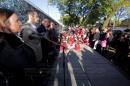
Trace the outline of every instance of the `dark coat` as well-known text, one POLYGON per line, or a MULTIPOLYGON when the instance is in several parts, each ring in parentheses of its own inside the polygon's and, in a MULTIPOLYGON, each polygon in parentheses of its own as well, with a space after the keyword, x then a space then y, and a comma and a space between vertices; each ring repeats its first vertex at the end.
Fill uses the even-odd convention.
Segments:
POLYGON ((37 31, 36 32, 36 28, 34 28, 31 24, 27 23, 23 25, 22 28, 22 37, 25 43, 32 48, 35 53, 37 62, 41 61, 42 57, 42 53, 41 44, 41 39, 37 31))
POLYGON ((51 37, 52 35, 51 40, 52 40, 56 42, 58 42, 58 33, 55 28, 51 29, 50 33, 51 31, 50 35, 51 33, 51 37))
POLYGON ((46 33, 47 31, 45 27, 41 24, 37 29, 38 33, 46 33))
MULTIPOLYGON (((42 57, 42 62, 46 64, 47 62, 48 55, 49 47, 48 49, 49 45, 48 39, 47 41, 45 38, 44 38, 41 39, 42 52, 43 58, 42 57)), ((42 24, 37 28, 37 32, 41 34, 44 34, 42 33, 46 34, 47 37, 48 35, 48 31, 42 24)))
POLYGON ((25 67, 29 67, 35 65, 35 55, 33 51, 30 47, 26 45, 15 35, 14 34, 0 33, 0 66, 2 71, 5 70, 3 71, 9 72, 13 72, 14 74, 16 73, 20 74, 18 73, 22 72, 25 67))
POLYGON ((94 34, 90 32, 89 35, 89 42, 91 43, 94 39, 94 34))

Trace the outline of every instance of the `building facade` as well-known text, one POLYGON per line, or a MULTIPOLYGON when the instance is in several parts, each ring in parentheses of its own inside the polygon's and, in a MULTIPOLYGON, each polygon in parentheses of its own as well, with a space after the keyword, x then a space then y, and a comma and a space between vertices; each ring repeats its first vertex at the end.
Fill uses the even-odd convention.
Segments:
POLYGON ((13 10, 17 13, 20 18, 20 19, 24 24, 27 19, 26 16, 26 11, 30 9, 33 9, 37 11, 39 15, 40 19, 47 18, 56 24, 61 27, 61 25, 52 18, 38 7, 32 3, 28 0, 6 0, 2 2, 0 2, 0 7, 3 8, 8 8, 13 10))

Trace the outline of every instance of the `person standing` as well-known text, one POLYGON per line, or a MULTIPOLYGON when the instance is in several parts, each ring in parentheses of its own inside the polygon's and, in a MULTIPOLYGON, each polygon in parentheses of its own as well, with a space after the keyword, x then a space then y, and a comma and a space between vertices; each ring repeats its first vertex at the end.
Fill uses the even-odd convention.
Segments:
MULTIPOLYGON (((56 54, 56 44, 52 43, 53 42, 48 42, 48 64, 51 65, 54 63, 56 54)), ((55 29, 55 25, 52 21, 50 24, 50 26, 48 30, 48 36, 47 34, 48 38, 49 39, 54 42, 57 42, 55 40, 55 36, 56 32, 55 29)))
POLYGON ((41 24, 37 29, 37 30, 39 34, 43 34, 45 36, 41 39, 42 55, 43 53, 42 64, 43 62, 46 66, 48 62, 48 58, 49 46, 49 41, 45 38, 44 37, 47 37, 48 39, 48 33, 49 29, 48 31, 49 27, 49 24, 50 26, 49 20, 46 18, 42 20, 41 24))
POLYGON ((97 48, 97 44, 98 46, 100 36, 100 32, 98 28, 96 28, 96 31, 94 35, 94 39, 93 42, 94 40, 94 45, 93 49, 96 50, 97 48))
POLYGON ((36 24, 37 24, 39 20, 38 13, 34 10, 28 10, 27 12, 27 16, 28 20, 22 27, 22 37, 26 44, 30 46, 34 51, 36 56, 36 61, 39 62, 41 61, 42 57, 41 41, 41 38, 38 33, 37 30, 36 24))
POLYGON ((89 39, 90 47, 93 48, 94 46, 94 35, 96 31, 96 29, 94 27, 90 29, 89 35, 89 39))
MULTIPOLYGON (((49 39, 57 43, 58 43, 58 37, 55 24, 52 22, 50 23, 50 27, 48 35, 49 39)), ((53 52, 57 53, 56 52, 57 50, 56 47, 57 45, 52 43, 53 50, 52 48, 53 52)))
POLYGON ((6 77, 10 75, 14 77, 7 78, 8 80, 8 85, 11 86, 22 86, 26 85, 31 86, 31 85, 25 76, 24 72, 24 68, 34 66, 35 64, 35 55, 32 49, 32 48, 25 44, 23 40, 18 36, 18 34, 21 30, 21 23, 16 14, 14 11, 7 9, 0 8, 0 71, 2 71, 6 77))
POLYGON ((101 31, 99 41, 101 42, 99 42, 101 46, 100 47, 100 51, 102 54, 106 54, 106 50, 107 40, 107 28, 104 28, 102 32, 101 31))
POLYGON ((58 34, 57 36, 58 32, 55 30, 57 29, 55 24, 52 22, 50 24, 50 30, 52 34, 51 36, 53 37, 51 37, 53 41, 58 42, 58 34))

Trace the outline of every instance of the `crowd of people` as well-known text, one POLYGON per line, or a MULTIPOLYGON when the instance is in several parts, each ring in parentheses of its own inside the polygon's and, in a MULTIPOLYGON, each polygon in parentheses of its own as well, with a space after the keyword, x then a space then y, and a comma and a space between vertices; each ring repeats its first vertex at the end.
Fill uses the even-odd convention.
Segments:
MULTIPOLYGON (((112 32, 106 28, 102 31, 98 31, 100 30, 96 27, 93 27, 89 29, 89 30, 83 27, 78 26, 76 27, 68 27, 67 31, 62 33, 61 38, 62 36, 61 44, 68 48, 66 50, 70 51, 69 50, 71 49, 80 50, 80 44, 84 44, 89 46, 95 50, 99 50, 101 51, 106 48, 107 44, 111 39, 112 35, 112 32), (100 45, 100 49, 99 47, 100 45)), ((61 52, 63 49, 61 45, 61 47, 61 52)))
POLYGON ((80 45, 83 44, 84 44, 91 47, 94 50, 107 57, 108 56, 106 56, 110 49, 113 48, 114 48, 115 51, 113 52, 115 53, 113 58, 109 57, 110 60, 118 61, 117 62, 122 65, 124 62, 126 65, 126 60, 128 63, 129 59, 128 57, 129 53, 129 49, 130 41, 129 39, 130 37, 129 33, 121 32, 123 33, 118 33, 114 34, 111 28, 112 27, 105 28, 101 30, 97 27, 93 27, 89 29, 87 27, 87 29, 83 27, 80 26, 72 27, 69 26, 66 31, 61 34, 61 39, 62 37, 61 44, 62 46, 60 48, 61 51, 63 51, 63 46, 65 46, 65 51, 66 55, 70 50, 78 50, 76 51, 80 50, 80 45))
POLYGON ((62 53, 63 49, 63 45, 65 48, 65 52, 66 54, 70 51, 68 50, 72 50, 73 49, 78 51, 79 49, 80 51, 80 44, 85 43, 87 45, 89 45, 88 40, 86 33, 86 29, 85 28, 77 27, 76 28, 68 27, 67 31, 66 31, 62 33, 61 33, 60 37, 61 35, 61 40, 60 44, 61 42, 60 50, 62 53))
MULTIPOLYGON (((47 40, 49 39, 57 44, 58 42, 58 38, 57 25, 53 22, 52 22, 47 18, 42 19, 42 21, 43 22, 39 23, 39 19, 38 14, 35 10, 27 10, 27 12, 26 14, 28 19, 26 23, 22 24, 17 15, 14 11, 8 9, 2 8, 0 8, 0 72, 9 79, 8 80, 8 86, 24 86, 25 84, 29 86, 34 86, 29 84, 31 84, 25 76, 25 68, 38 68, 42 66, 46 67, 48 67, 48 64, 52 64, 55 60, 57 54, 58 46, 55 44, 54 44, 47 40), (13 76, 13 78, 8 77, 10 78, 7 77, 9 76, 13 76)), ((0 84, 2 83, 3 85, 3 80, 2 82, 0 77, 0 84)), ((1 74, 0 76, 1 78, 1 74)))

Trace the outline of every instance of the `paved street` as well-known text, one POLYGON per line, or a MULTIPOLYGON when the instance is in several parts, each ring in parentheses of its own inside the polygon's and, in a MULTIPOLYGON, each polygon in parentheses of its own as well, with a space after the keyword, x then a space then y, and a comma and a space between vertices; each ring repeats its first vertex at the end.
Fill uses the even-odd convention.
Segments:
POLYGON ((129 80, 121 73, 119 71, 116 67, 103 57, 99 54, 87 46, 82 45, 81 51, 70 51, 68 55, 66 57, 65 75, 65 83, 64 82, 64 75, 63 58, 61 57, 59 57, 54 66, 52 70, 52 75, 49 81, 48 82, 48 86, 64 86, 64 84, 66 84, 66 86, 130 86, 130 80, 129 80))

